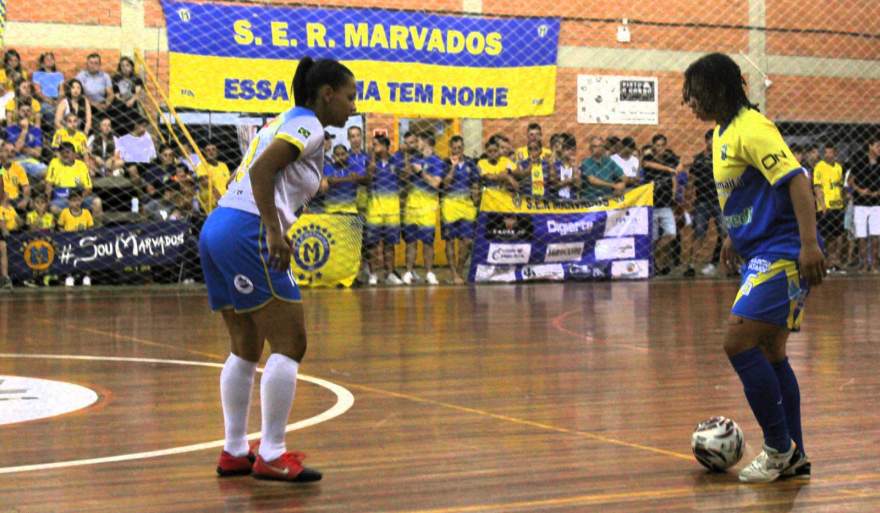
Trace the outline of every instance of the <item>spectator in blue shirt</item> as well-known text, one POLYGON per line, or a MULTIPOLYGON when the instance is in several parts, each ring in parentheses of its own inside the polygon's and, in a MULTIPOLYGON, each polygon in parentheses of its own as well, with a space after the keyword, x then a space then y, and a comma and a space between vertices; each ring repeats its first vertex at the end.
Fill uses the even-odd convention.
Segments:
POLYGON ((39 160, 42 152, 42 131, 38 126, 34 126, 31 120, 32 111, 30 106, 26 104, 19 104, 18 109, 18 123, 6 128, 6 140, 15 145, 16 159, 24 168, 29 177, 36 179, 41 179, 46 175, 47 166, 39 160))

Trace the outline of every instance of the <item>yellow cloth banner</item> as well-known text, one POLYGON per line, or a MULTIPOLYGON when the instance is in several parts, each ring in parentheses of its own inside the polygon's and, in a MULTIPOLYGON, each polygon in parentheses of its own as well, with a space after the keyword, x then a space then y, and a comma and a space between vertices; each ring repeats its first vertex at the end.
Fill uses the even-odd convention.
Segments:
POLYGON ((623 196, 608 198, 600 202, 570 201, 563 201, 515 195, 507 191, 490 188, 484 189, 480 207, 480 212, 495 212, 521 214, 566 214, 586 212, 594 212, 632 207, 653 206, 653 182, 629 190, 623 196))
POLYGON ((291 270, 300 287, 324 287, 351 286, 357 276, 360 266, 363 223, 358 215, 330 214, 303 214, 291 228, 288 235, 292 242, 291 270))

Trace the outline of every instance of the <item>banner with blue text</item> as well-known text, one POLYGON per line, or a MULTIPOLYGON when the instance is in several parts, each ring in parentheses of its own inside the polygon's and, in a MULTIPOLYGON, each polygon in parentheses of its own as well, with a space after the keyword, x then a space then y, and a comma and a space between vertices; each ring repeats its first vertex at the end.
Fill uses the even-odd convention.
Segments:
POLYGON ((280 112, 290 107, 293 100, 290 88, 297 61, 304 56, 341 60, 356 75, 358 111, 441 118, 500 118, 547 115, 554 111, 557 55, 560 21, 552 18, 492 18, 430 14, 400 10, 259 6, 163 1, 168 34, 171 102, 177 106, 208 110, 243 112, 280 112))
POLYGON ((487 190, 482 199, 469 278, 476 282, 510 282, 540 280, 560 281, 565 280, 642 279, 650 276, 652 252, 651 230, 653 197, 653 186, 649 184, 629 191, 626 195, 594 204, 583 202, 555 202, 515 196, 505 191, 487 190))
POLYGON ((8 239, 10 276, 14 279, 25 279, 39 273, 64 275, 90 271, 110 270, 142 265, 168 265, 179 264, 183 258, 183 252, 188 245, 194 247, 196 243, 194 238, 190 236, 191 223, 184 221, 169 221, 164 223, 140 224, 99 228, 77 232, 29 232, 11 235, 8 239))

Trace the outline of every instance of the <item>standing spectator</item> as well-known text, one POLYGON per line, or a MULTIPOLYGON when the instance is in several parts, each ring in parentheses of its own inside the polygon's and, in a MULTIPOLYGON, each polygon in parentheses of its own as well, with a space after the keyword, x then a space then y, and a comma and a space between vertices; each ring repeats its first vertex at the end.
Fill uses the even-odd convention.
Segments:
POLYGON ((502 189, 516 191, 520 188, 512 173, 516 166, 510 159, 502 155, 498 136, 491 136, 485 145, 485 158, 480 159, 477 164, 481 179, 485 186, 489 188, 502 189))
POLYGON ((199 183, 199 200, 205 213, 210 213, 216 206, 218 200, 225 194, 230 177, 230 172, 226 163, 219 161, 219 152, 216 144, 209 142, 204 149, 204 154, 205 160, 198 165, 195 173, 199 183))
POLYGON ((49 211, 48 202, 44 194, 37 194, 33 201, 33 210, 29 211, 26 216, 26 222, 27 226, 30 231, 52 231, 55 227, 55 216, 49 211))
POLYGON ((65 118, 65 127, 56 131, 52 140, 52 148, 57 151, 61 144, 65 142, 70 143, 74 148, 76 153, 85 160, 87 154, 88 140, 85 134, 78 129, 80 121, 78 117, 73 113, 69 113, 65 118))
POLYGON ((880 134, 875 134, 868 140, 866 153, 857 155, 851 162, 849 184, 853 191, 855 235, 859 243, 860 257, 860 272, 878 272, 878 259, 880 244, 880 134))
POLYGON ((623 172, 627 185, 634 185, 639 183, 640 179, 639 175, 640 165, 639 159, 636 153, 636 143, 632 137, 624 137, 620 143, 620 150, 618 153, 611 155, 611 159, 618 165, 623 172))
POLYGON ((441 210, 442 236, 446 243, 446 254, 454 284, 463 284, 466 273, 465 265, 470 253, 474 235, 474 229, 477 213, 477 204, 479 193, 479 175, 475 163, 464 155, 464 142, 462 136, 456 135, 450 139, 450 158, 445 162, 448 170, 443 179, 443 194, 441 210), (456 255, 456 241, 458 241, 458 252, 456 255))
MULTIPOLYGON (((363 130, 358 126, 350 126, 347 131, 350 151, 349 154, 349 161, 358 169, 363 170, 365 176, 368 160, 368 156, 364 149, 363 130)), ((368 198, 366 182, 361 182, 356 189, 356 205, 359 213, 365 214, 367 205, 368 198)), ((365 260, 364 267, 369 266, 365 260)), ((366 259, 366 253, 362 256, 366 259)))
POLYGON ((671 273, 672 251, 672 245, 677 235, 676 222, 674 213, 676 184, 675 177, 683 168, 679 158, 676 154, 667 148, 667 138, 662 134, 656 134, 652 139, 652 145, 649 153, 643 156, 642 163, 646 182, 654 182, 653 232, 652 238, 655 242, 655 267, 657 275, 665 275, 671 273))
POLYGON ((358 185, 369 182, 365 167, 361 167, 360 162, 351 159, 348 149, 344 145, 340 144, 334 148, 334 161, 332 166, 327 170, 324 179, 327 185, 327 190, 325 194, 325 213, 358 214, 357 199, 357 193, 358 185))
POLYGON ((0 148, 0 159, 3 187, 6 196, 14 207, 20 211, 24 212, 30 201, 31 192, 28 177, 22 166, 17 162, 12 159, 16 149, 12 143, 4 142, 0 148))
POLYGON ((30 120, 32 125, 39 127, 41 122, 41 104, 34 95, 34 88, 32 82, 25 80, 20 80, 15 87, 15 97, 6 102, 7 120, 8 123, 15 123, 19 120, 18 113, 18 105, 26 105, 30 107, 30 120))
POLYGON ((91 105, 85 96, 82 82, 77 79, 70 79, 64 85, 64 96, 58 103, 55 113, 55 128, 59 129, 63 128, 63 121, 67 114, 72 112, 77 115, 80 120, 84 133, 90 133, 92 126, 92 112, 91 105))
POLYGON ((144 87, 142 79, 134 74, 134 61, 130 58, 124 55, 119 61, 116 74, 112 77, 114 96, 112 112, 113 124, 121 134, 126 134, 131 132, 135 122, 141 115, 140 109, 143 96, 144 87))
POLYGON ((52 52, 46 52, 39 55, 38 70, 33 73, 32 80, 37 87, 42 98, 42 118, 41 125, 48 130, 53 126, 54 122, 56 109, 59 98, 62 94, 62 89, 64 81, 64 77, 63 73, 57 70, 55 57, 52 52))
POLYGON ((127 173, 135 185, 140 186, 141 184, 140 173, 145 171, 147 167, 157 156, 155 146, 151 137, 146 129, 147 121, 143 118, 138 118, 135 122, 132 132, 117 139, 116 144, 117 149, 126 169, 127 173))
MULTIPOLYGON (((495 137, 499 147, 500 154, 513 162, 518 162, 521 160, 517 158, 516 152, 509 138, 503 134, 496 134, 492 137, 495 137)), ((526 149, 526 154, 523 160, 528 158, 527 153, 527 147, 526 149)))
POLYGON ((27 71, 22 67, 20 54, 14 49, 9 49, 4 53, 3 62, 3 68, 0 72, 0 84, 8 91, 13 91, 16 83, 21 80, 27 80, 28 76, 27 71))
POLYGON ((411 161, 404 172, 404 177, 411 180, 411 189, 407 197, 404 215, 403 237, 406 244, 406 272, 402 279, 405 284, 410 285, 415 278, 414 268, 418 242, 422 243, 423 257, 426 273, 425 279, 430 286, 440 284, 433 270, 435 229, 437 221, 437 212, 439 208, 439 191, 445 172, 445 163, 434 154, 435 138, 431 133, 423 133, 419 135, 419 157, 411 161))
POLYGON ((815 165, 813 172, 813 183, 816 196, 819 231, 826 243, 828 258, 829 270, 833 272, 844 272, 841 266, 840 256, 841 250, 841 240, 844 233, 845 200, 844 185, 844 172, 841 164, 837 162, 836 149, 832 143, 827 143, 824 150, 824 158, 815 165))
POLYGON ((802 164, 812 179, 815 167, 820 159, 820 153, 817 145, 813 143, 809 143, 803 147, 803 160, 802 164))
POLYGON ((518 189, 525 195, 542 198, 549 195, 551 165, 543 156, 545 154, 544 149, 539 141, 534 141, 529 143, 528 148, 528 158, 520 162, 518 168, 512 172, 513 176, 519 181, 519 185, 518 189))
POLYGON ((582 177, 581 172, 577 165, 576 160, 577 143, 575 137, 569 133, 561 133, 560 137, 562 149, 562 157, 560 161, 556 162, 554 180, 558 198, 564 200, 572 200, 577 199, 578 193, 581 189, 582 185, 582 177))
MULTIPOLYGON (((95 224, 91 213, 87 208, 83 208, 83 203, 84 191, 79 187, 74 187, 69 190, 67 206, 60 213, 58 219, 58 228, 64 232, 75 232, 87 230, 93 227, 95 224)), ((72 287, 76 284, 74 275, 68 275, 65 280, 65 287, 72 287)), ((91 280, 89 274, 84 274, 82 278, 82 285, 87 287, 91 285, 91 280)))
POLYGON ((712 150, 713 130, 709 129, 705 134, 705 149, 694 157, 690 172, 694 200, 693 227, 694 238, 691 248, 688 269, 685 273, 686 277, 695 275, 694 268, 695 258, 705 250, 707 233, 710 221, 714 221, 715 227, 715 237, 711 244, 713 248, 713 253, 710 261, 701 269, 701 273, 706 276, 714 275, 720 256, 721 245, 726 234, 719 202, 713 173, 712 150))
POLYGON ((124 167, 124 163, 117 150, 116 142, 117 138, 113 136, 112 122, 108 116, 100 119, 97 132, 88 137, 87 144, 93 174, 97 176, 115 175, 124 167))
POLYGON ((92 182, 88 168, 84 162, 78 159, 73 146, 69 143, 61 143, 58 156, 51 161, 46 179, 46 194, 51 200, 50 207, 53 213, 58 213, 68 206, 71 190, 76 189, 83 189, 79 198, 85 205, 94 214, 96 218, 100 218, 102 211, 102 203, 99 197, 92 194, 92 182))
POLYGON ((388 138, 380 135, 373 139, 373 156, 367 167, 367 174, 370 180, 364 240, 369 253, 371 274, 368 279, 368 285, 377 285, 380 279, 380 269, 384 268, 386 285, 400 285, 404 282, 395 273, 395 246, 400 241, 400 228, 399 171, 389 154, 390 142, 388 138))
POLYGON ((611 158, 606 155, 606 147, 602 138, 594 135, 590 140, 590 147, 591 156, 583 160, 580 167, 583 187, 581 196, 584 200, 592 202, 598 201, 610 196, 622 194, 626 187, 623 171, 611 158))
POLYGON ((7 127, 6 131, 7 141, 14 144, 16 154, 15 158, 25 169, 28 175, 35 179, 41 179, 46 173, 47 166, 41 162, 43 134, 39 127, 34 125, 31 121, 31 106, 22 103, 18 108, 18 123, 7 127))
POLYGON ((615 156, 619 156, 622 149, 622 142, 620 138, 612 135, 607 138, 605 142, 607 151, 607 155, 613 159, 615 156))
POLYGON ((85 96, 91 104, 92 108, 101 114, 108 114, 108 110, 113 102, 114 98, 113 83, 110 76, 101 69, 101 59, 100 55, 96 53, 92 53, 87 57, 86 68, 78 73, 76 77, 81 83, 83 87, 85 96))
POLYGON ((552 152, 550 149, 543 146, 543 142, 542 127, 537 123, 533 123, 528 124, 527 133, 527 141, 525 145, 517 149, 515 155, 515 162, 521 162, 529 160, 529 145, 536 141, 541 148, 541 159, 548 160, 552 158, 552 152))
POLYGON ((324 136, 324 142, 323 146, 324 156, 325 163, 332 161, 332 143, 334 138, 335 140, 335 135, 329 132, 325 131, 324 136))
POLYGON ((563 160, 563 151, 564 153, 563 145, 564 133, 553 133, 550 138, 550 148, 552 153, 551 162, 554 166, 558 166, 556 165, 563 160))

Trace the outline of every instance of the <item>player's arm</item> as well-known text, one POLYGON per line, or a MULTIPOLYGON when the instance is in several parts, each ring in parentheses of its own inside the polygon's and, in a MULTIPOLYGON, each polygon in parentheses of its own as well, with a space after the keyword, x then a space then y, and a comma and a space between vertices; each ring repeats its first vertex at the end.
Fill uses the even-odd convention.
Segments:
POLYGON ((419 173, 423 180, 430 186, 435 189, 440 189, 443 182, 442 173, 440 176, 436 176, 429 172, 428 166, 424 166, 420 169, 419 173))
POLYGON ((287 270, 290 260, 290 247, 283 232, 274 197, 276 175, 289 164, 297 160, 301 153, 301 149, 288 141, 275 138, 259 156, 252 165, 249 171, 251 185, 255 201, 263 224, 266 228, 269 257, 269 265, 280 271, 287 270))
POLYGON ((826 273, 824 257, 818 243, 816 221, 816 214, 813 197, 810 190, 809 181, 805 173, 794 176, 789 183, 789 192, 797 221, 801 244, 799 260, 800 271, 807 281, 809 285, 814 286, 821 283, 826 273))
POLYGON ((659 163, 653 160, 644 160, 642 164, 643 167, 655 170, 667 172, 675 175, 678 171, 674 168, 659 163))

